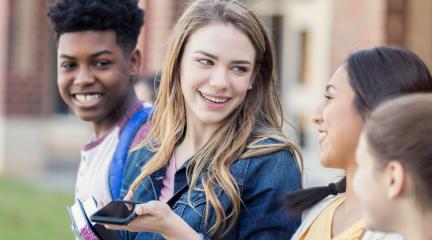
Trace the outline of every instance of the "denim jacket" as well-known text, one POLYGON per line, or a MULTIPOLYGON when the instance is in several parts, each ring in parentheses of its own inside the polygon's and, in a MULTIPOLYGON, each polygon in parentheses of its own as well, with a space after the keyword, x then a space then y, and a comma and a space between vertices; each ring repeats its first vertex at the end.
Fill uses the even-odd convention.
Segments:
MULTIPOLYGON (((301 174, 297 164, 290 151, 284 149, 260 156, 236 160, 229 169, 239 187, 242 203, 240 213, 237 223, 224 238, 225 240, 258 239, 272 240, 277 239, 289 239, 301 223, 301 216, 288 218, 283 210, 281 201, 288 192, 299 190, 301 186, 301 174)), ((188 201, 187 191, 183 191, 187 185, 186 168, 187 161, 184 166, 178 169, 175 175, 174 194, 173 198, 177 199, 171 206, 172 210, 181 217, 196 231, 203 234, 209 240, 208 233, 215 220, 215 214, 211 210, 206 222, 205 215, 206 198, 203 191, 193 190, 188 201)), ((131 154, 126 165, 121 195, 123 198, 127 193, 130 185, 139 174, 143 165, 154 155, 145 146, 131 154)), ((133 195, 133 201, 145 202, 158 199, 161 191, 165 169, 160 169, 139 184, 133 195)), ((153 239, 164 239, 160 234, 145 232, 136 233, 130 232, 121 232, 122 239, 148 240, 153 239)), ((228 196, 219 188, 215 190, 224 209, 228 211, 231 206, 228 196)), ((265 144, 275 143, 275 140, 265 140, 265 144)), ((197 183, 199 190, 201 184, 197 183)))

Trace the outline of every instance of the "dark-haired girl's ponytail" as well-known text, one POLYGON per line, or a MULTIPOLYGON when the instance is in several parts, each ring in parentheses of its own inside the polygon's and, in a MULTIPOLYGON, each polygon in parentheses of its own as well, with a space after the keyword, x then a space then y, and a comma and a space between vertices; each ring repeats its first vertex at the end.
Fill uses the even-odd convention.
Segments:
POLYGON ((340 193, 344 193, 346 190, 346 176, 339 181, 339 182, 335 183, 331 183, 327 186, 321 187, 315 187, 294 192, 287 194, 283 201, 287 212, 290 215, 299 215, 305 210, 310 208, 325 198, 330 195, 336 195, 340 193))

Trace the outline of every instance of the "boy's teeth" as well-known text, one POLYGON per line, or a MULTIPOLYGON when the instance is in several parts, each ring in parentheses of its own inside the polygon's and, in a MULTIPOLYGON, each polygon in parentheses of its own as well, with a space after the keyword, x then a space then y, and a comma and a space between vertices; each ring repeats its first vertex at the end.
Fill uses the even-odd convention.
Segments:
POLYGON ((78 101, 83 102, 87 102, 95 100, 100 98, 101 96, 101 94, 76 94, 75 97, 78 101))

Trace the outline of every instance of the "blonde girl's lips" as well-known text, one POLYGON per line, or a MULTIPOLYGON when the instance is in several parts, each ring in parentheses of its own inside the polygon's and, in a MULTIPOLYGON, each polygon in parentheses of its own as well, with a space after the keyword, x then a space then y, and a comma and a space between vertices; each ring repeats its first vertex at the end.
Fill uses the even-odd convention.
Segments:
POLYGON ((231 98, 223 97, 218 97, 205 94, 199 91, 198 92, 203 102, 206 107, 212 110, 218 110, 224 108, 227 104, 231 98))
POLYGON ((199 93, 204 99, 209 101, 210 102, 222 104, 230 100, 230 98, 228 97, 222 96, 218 96, 204 93, 200 91, 198 91, 199 93))

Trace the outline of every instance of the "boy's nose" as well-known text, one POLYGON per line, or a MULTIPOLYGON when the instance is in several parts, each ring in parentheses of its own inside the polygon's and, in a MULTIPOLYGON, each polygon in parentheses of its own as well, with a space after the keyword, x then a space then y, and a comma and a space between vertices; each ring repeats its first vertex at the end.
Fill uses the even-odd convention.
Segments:
POLYGON ((83 84, 81 85, 92 84, 94 81, 94 77, 88 69, 82 68, 78 73, 75 79, 74 83, 77 84, 83 84))

